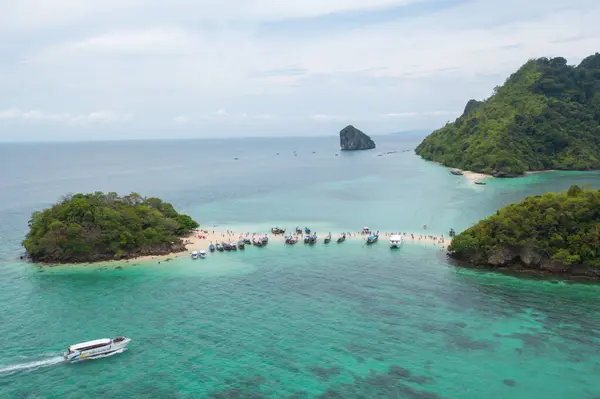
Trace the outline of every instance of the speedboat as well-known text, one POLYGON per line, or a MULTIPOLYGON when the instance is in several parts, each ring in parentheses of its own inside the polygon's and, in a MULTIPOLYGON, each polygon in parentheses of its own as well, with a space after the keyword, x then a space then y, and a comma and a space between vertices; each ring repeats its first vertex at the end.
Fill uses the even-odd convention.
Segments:
POLYGON ((198 254, 199 258, 203 259, 207 257, 207 254, 205 250, 200 250, 198 254))
POLYGON ((403 237, 400 235, 392 235, 390 238, 389 242, 390 248, 400 248, 403 242, 403 237))
POLYGON ((107 338, 90 341, 85 342, 69 346, 68 351, 64 353, 64 359, 71 362, 80 360, 104 357, 116 353, 124 351, 126 347, 131 341, 131 339, 122 336, 118 336, 113 339, 107 338))
POLYGON ((191 254, 192 259, 196 259, 200 256, 199 255, 198 251, 196 251, 194 250, 191 254))

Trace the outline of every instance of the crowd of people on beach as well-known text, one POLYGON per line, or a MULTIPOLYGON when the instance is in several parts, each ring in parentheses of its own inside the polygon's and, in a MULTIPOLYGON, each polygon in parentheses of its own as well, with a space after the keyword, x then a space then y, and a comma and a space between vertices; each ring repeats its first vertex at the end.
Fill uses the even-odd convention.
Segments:
MULTIPOLYGON (((277 237, 278 235, 266 233, 252 232, 236 232, 228 229, 223 232, 212 230, 212 235, 210 235, 208 230, 200 230, 198 233, 198 239, 220 239, 225 240, 249 238, 253 239, 258 237, 271 236, 277 237)), ((436 245, 440 245, 443 250, 446 246, 446 242, 451 240, 453 238, 446 238, 443 234, 439 236, 429 234, 417 234, 406 232, 387 232, 381 233, 378 231, 375 233, 382 237, 390 237, 394 235, 399 235, 408 240, 423 242, 430 242, 436 245)), ((355 238, 360 237, 366 240, 368 236, 374 233, 366 228, 361 231, 355 232, 341 232, 349 238, 355 238)), ((304 233, 294 230, 290 235, 300 236, 304 235, 304 233)), ((281 234, 280 236, 283 240, 286 234, 281 234)), ((424 229, 426 229, 428 225, 423 225, 424 229)))

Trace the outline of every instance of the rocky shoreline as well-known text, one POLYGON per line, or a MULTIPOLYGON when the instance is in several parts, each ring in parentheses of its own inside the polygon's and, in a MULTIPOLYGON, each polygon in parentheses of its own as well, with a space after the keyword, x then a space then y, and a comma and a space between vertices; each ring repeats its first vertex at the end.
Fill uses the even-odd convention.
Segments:
POLYGON ((78 259, 63 260, 59 259, 51 259, 37 260, 25 255, 21 256, 21 259, 27 259, 32 263, 42 266, 75 265, 80 264, 92 264, 116 261, 120 261, 135 260, 143 258, 159 257, 167 257, 167 256, 185 252, 187 251, 186 245, 188 245, 185 241, 180 241, 179 243, 175 243, 159 247, 151 247, 141 248, 136 251, 127 252, 119 255, 112 254, 92 253, 89 257, 78 259))
POLYGON ((541 276, 545 276, 549 275, 571 279, 586 280, 600 280, 600 269, 595 267, 588 267, 584 265, 568 265, 554 261, 550 258, 541 254, 530 248, 524 248, 505 248, 487 256, 482 253, 477 253, 469 257, 463 257, 451 252, 448 253, 449 257, 457 262, 459 266, 504 272, 527 273, 535 274, 541 276))

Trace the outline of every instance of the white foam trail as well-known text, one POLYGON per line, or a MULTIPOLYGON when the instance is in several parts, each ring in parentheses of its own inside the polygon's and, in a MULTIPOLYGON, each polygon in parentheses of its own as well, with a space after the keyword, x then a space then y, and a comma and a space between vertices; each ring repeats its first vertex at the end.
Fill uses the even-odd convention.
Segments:
POLYGON ((0 374, 16 372, 19 371, 35 369, 49 366, 64 362, 64 358, 62 356, 53 357, 48 359, 40 360, 32 362, 17 364, 12 365, 4 367, 0 367, 0 374))

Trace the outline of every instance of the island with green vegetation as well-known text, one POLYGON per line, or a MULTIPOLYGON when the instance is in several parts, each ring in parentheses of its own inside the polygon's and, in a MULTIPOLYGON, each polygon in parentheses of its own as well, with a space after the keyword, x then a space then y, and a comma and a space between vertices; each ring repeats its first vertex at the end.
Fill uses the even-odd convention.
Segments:
POLYGON ((585 190, 575 185, 567 191, 559 193, 546 193, 540 196, 529 197, 519 203, 506 206, 493 215, 471 227, 455 237, 448 249, 451 256, 477 266, 484 266, 517 270, 536 270, 542 272, 565 274, 596 279, 600 278, 600 190, 585 190))
POLYGON ((33 262, 50 263, 77 263, 124 259, 153 255, 163 255, 186 250, 182 238, 200 226, 190 216, 178 213, 172 205, 157 198, 145 198, 136 193, 120 197, 114 192, 107 193, 97 192, 92 194, 78 194, 64 197, 61 201, 47 209, 33 213, 29 222, 29 231, 23 243, 29 257, 33 262))
POLYGON ((529 61, 507 79, 504 85, 494 89, 494 94, 485 101, 470 100, 459 118, 429 135, 416 149, 416 153, 425 159, 438 162, 446 166, 503 177, 516 177, 527 171, 556 170, 587 170, 600 169, 600 53, 585 58, 578 66, 569 66, 564 58, 542 58, 529 61))

